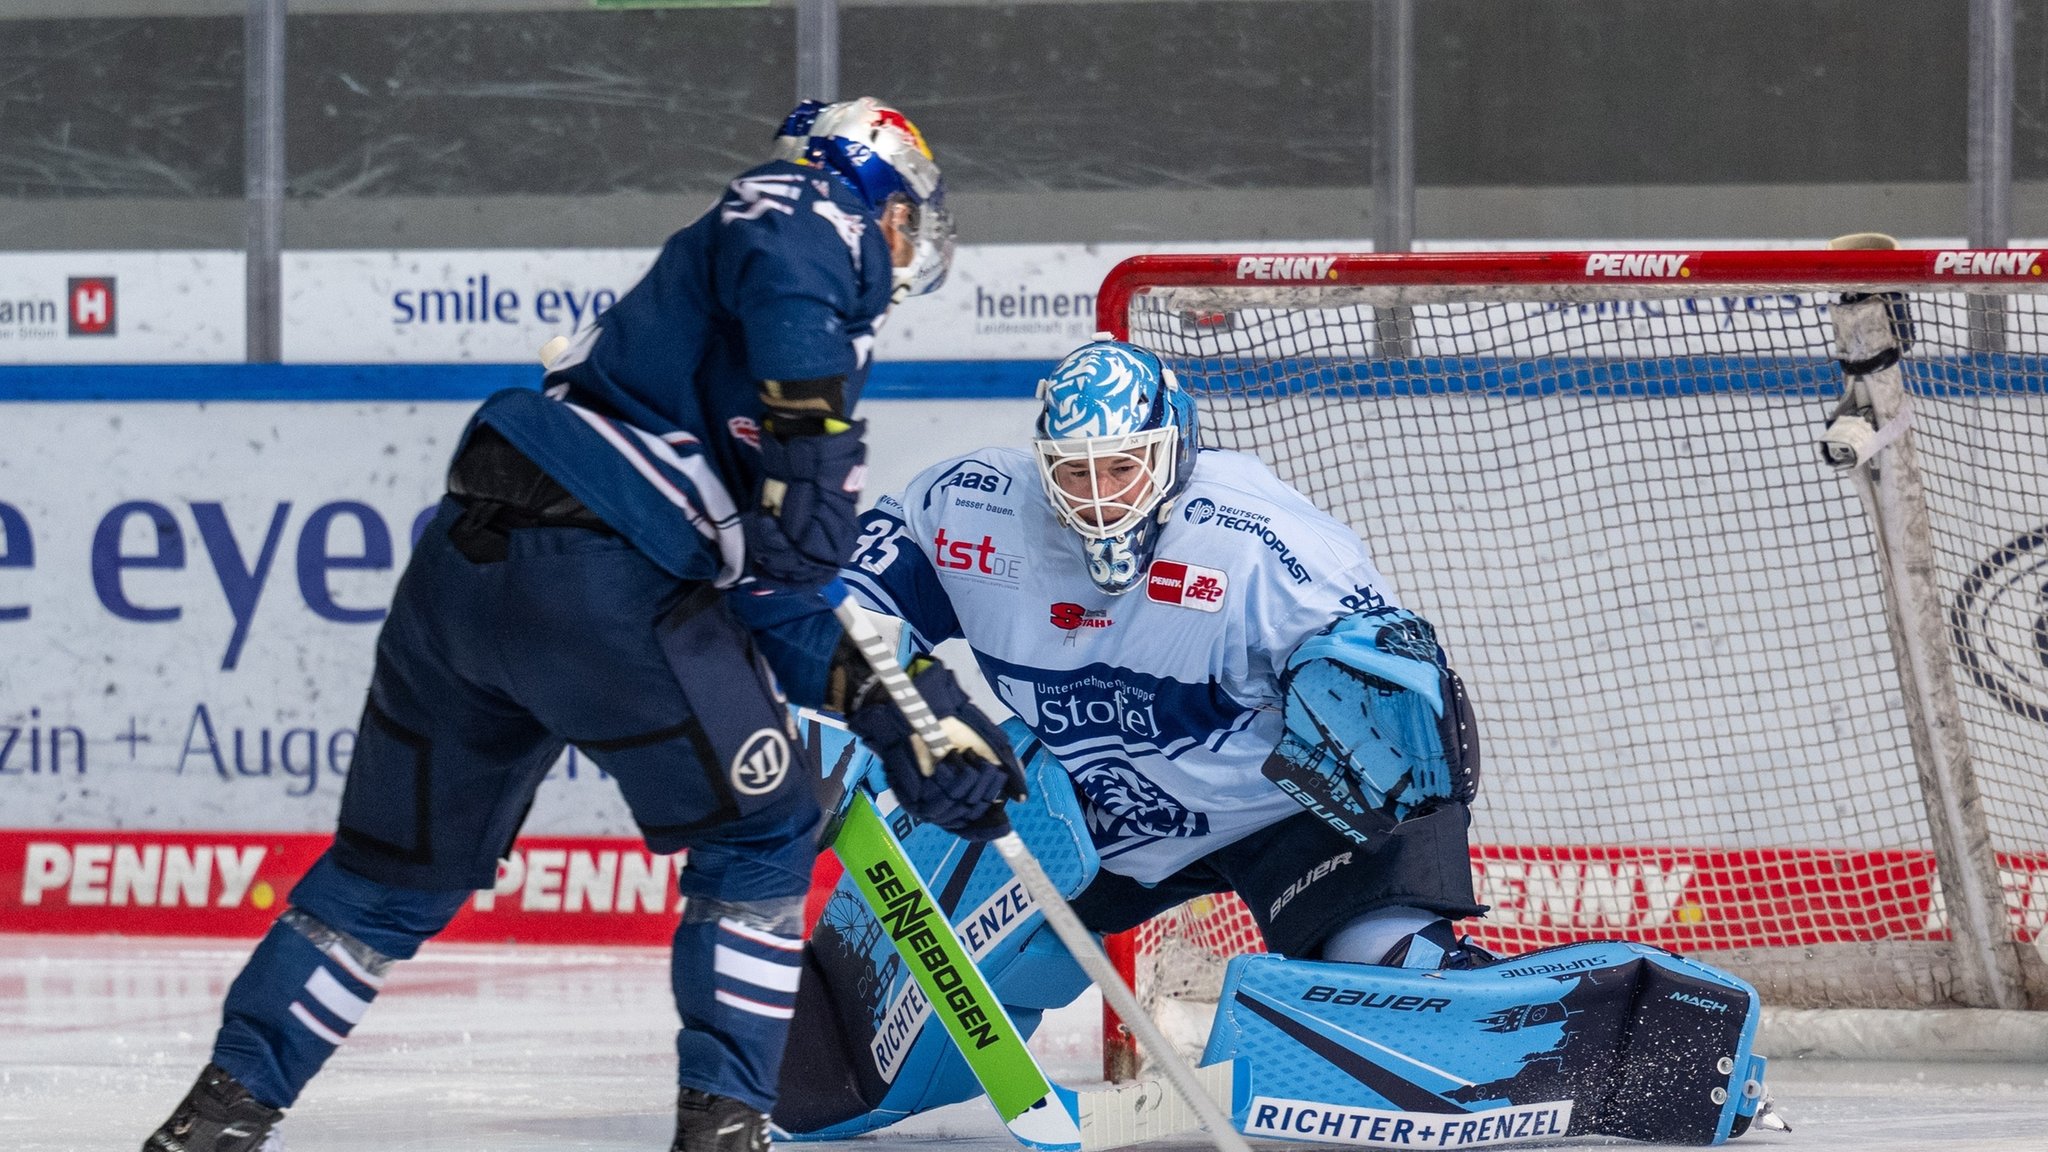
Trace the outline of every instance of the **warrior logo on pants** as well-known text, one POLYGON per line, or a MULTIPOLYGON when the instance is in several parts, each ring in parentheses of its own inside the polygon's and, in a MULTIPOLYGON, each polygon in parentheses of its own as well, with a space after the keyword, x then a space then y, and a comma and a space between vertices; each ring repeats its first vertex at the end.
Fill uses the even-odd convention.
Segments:
POLYGON ((788 740, 781 732, 771 728, 757 730, 744 744, 731 763, 730 776, 734 789, 743 795, 758 796, 772 792, 780 785, 788 770, 791 758, 788 740))

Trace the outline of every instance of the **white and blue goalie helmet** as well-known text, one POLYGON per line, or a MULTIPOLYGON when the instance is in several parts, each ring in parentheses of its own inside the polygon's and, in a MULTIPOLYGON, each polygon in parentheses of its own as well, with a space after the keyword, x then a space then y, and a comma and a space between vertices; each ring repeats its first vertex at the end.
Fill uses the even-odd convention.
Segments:
POLYGON ((1132 344, 1099 337, 1069 354, 1039 385, 1041 407, 1033 448, 1049 501, 1060 522, 1081 535, 1091 580, 1104 591, 1118 596, 1139 585, 1175 501, 1188 484, 1197 449, 1198 425, 1195 403, 1154 353, 1132 344))
POLYGON ((777 132, 774 157, 830 170, 855 191, 870 211, 880 215, 891 200, 901 200, 910 206, 908 233, 914 253, 910 265, 895 269, 895 298, 934 292, 947 276, 955 246, 955 227, 945 203, 943 180, 931 149, 916 126, 899 111, 871 96, 833 103, 807 99, 794 108, 777 132))

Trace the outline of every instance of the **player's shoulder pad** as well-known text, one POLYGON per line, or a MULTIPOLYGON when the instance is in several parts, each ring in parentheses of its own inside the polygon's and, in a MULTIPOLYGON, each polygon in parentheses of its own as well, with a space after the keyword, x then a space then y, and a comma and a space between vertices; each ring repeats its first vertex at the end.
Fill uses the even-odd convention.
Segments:
POLYGON ((771 160, 742 174, 729 183, 716 208, 721 226, 744 228, 759 243, 773 243, 773 237, 784 234, 801 235, 824 229, 837 236, 850 254, 855 268, 876 257, 888 259, 877 224, 847 189, 828 173, 784 160, 771 160))
POLYGON ((937 517, 958 500, 1014 508, 1020 500, 1034 499, 1037 493, 1036 464, 1028 453, 1014 448, 995 446, 943 460, 920 473, 906 489, 904 505, 925 517, 937 517))
MULTIPOLYGON (((1263 539, 1269 533, 1324 573, 1341 570, 1366 557, 1364 547, 1357 534, 1274 474, 1261 460, 1251 454, 1206 448, 1197 457, 1191 484, 1181 498, 1177 515, 1192 525, 1215 523, 1243 528, 1249 539, 1263 539)), ((1273 551, 1270 539, 1263 546, 1273 551)))

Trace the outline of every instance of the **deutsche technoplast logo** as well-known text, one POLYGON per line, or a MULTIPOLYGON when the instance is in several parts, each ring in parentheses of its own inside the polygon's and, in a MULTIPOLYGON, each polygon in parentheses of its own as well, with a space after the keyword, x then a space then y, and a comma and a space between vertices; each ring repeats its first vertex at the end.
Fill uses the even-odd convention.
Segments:
POLYGON ((1184 510, 1183 517, 1188 522, 1198 524, 1207 523, 1216 516, 1216 504, 1207 498, 1198 498, 1189 502, 1184 510))
POLYGON ((1963 583, 1949 615, 1958 658, 1974 682, 2007 710, 2034 723, 2048 724, 2048 523, 2013 538, 1978 565, 1963 583))

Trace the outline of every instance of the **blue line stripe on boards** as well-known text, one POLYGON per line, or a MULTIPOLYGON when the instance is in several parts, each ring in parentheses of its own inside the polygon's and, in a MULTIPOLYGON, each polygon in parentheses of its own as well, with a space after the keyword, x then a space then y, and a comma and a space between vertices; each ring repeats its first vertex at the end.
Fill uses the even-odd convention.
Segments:
MULTIPOLYGON (((537 365, 473 364, 276 365, 255 364, 97 365, 0 365, 0 401, 329 401, 386 402, 480 400, 504 388, 536 388, 542 378, 537 365)), ((1050 361, 1012 361, 950 361, 877 363, 870 374, 865 396, 886 399, 1031 398, 1050 361)))
MULTIPOLYGON (((1188 366, 1182 378, 1197 394, 1229 391, 1258 398, 1313 392, 1340 397, 1464 394, 1502 396, 1673 396, 1735 392, 1804 395, 1838 395, 1842 376, 1833 361, 1822 359, 1771 361, 1735 356, 1691 356, 1634 360, 1447 358, 1388 360, 1294 359, 1250 365, 1210 359, 1188 366)), ((479 400, 503 388, 538 386, 538 367, 519 364, 291 365, 185 364, 181 365, 0 365, 0 401, 255 401, 406 402, 479 400)), ((879 362, 871 372, 865 396, 882 399, 1029 399, 1051 362, 1043 360, 879 362)), ((1908 359, 1909 382, 1917 394, 1935 396, 2048 395, 2048 356, 2014 354, 1908 359)))

